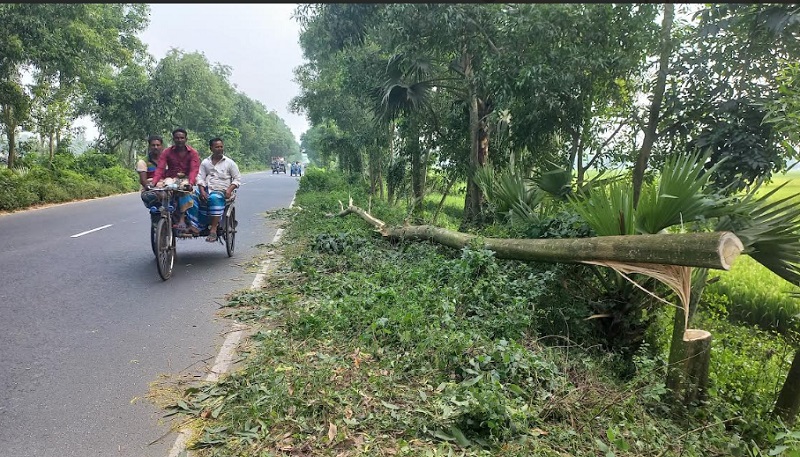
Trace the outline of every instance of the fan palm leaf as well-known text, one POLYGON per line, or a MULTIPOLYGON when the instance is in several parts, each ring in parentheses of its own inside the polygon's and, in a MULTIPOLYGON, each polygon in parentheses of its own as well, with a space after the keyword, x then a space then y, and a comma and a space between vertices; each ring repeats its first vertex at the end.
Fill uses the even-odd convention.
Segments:
POLYGON ((659 177, 658 184, 645 186, 635 213, 636 228, 639 233, 655 234, 665 228, 706 217, 712 214, 720 205, 719 198, 714 198, 703 192, 705 186, 713 172, 721 162, 706 170, 704 165, 711 153, 701 155, 674 156, 667 160, 659 177))
POLYGON ((537 222, 536 210, 544 199, 545 194, 526 179, 521 172, 510 167, 504 173, 497 173, 488 165, 477 169, 474 176, 476 182, 483 192, 487 200, 496 207, 498 213, 506 216, 511 220, 520 220, 528 222, 537 222))
POLYGON ((558 199, 566 199, 566 196, 571 193, 572 173, 573 171, 561 168, 557 168, 542 173, 535 177, 535 182, 540 189, 558 199))
POLYGON ((634 215, 632 189, 629 185, 619 182, 615 182, 607 186, 600 187, 581 199, 571 194, 567 197, 575 210, 599 236, 624 235, 635 235, 634 215))
POLYGON ((800 204, 798 200, 799 192, 773 201, 773 196, 789 182, 787 182, 760 196, 756 195, 761 184, 756 186, 739 201, 730 203, 726 208, 729 214, 719 218, 716 229, 732 231, 739 237, 745 248, 744 252, 780 277, 796 285, 800 285, 800 204))

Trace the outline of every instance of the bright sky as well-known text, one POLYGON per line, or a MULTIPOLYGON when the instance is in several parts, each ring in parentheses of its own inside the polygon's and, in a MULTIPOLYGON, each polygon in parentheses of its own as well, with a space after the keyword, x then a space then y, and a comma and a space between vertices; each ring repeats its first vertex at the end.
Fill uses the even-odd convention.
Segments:
MULTIPOLYGON (((288 107, 290 100, 299 93, 299 87, 293 80, 293 69, 303 63, 302 51, 298 42, 300 29, 299 24, 290 17, 297 4, 150 4, 150 24, 140 37, 156 60, 162 59, 171 48, 178 48, 187 53, 196 51, 204 54, 210 63, 219 63, 231 67, 230 81, 237 89, 253 99, 262 102, 268 110, 275 111, 291 130, 299 143, 301 135, 310 127, 304 116, 290 113, 288 107)), ((96 129, 87 128, 87 137, 96 136, 96 129)))

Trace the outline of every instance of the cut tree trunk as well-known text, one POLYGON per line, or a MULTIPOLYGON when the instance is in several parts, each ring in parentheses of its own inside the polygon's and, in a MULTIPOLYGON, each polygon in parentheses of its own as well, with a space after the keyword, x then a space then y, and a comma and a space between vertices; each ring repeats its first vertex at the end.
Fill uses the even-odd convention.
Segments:
MULTIPOLYGON (((656 234, 563 239, 516 239, 482 238, 484 247, 495 252, 496 257, 506 259, 563 263, 608 262, 656 264, 689 266, 728 270, 743 248, 741 241, 732 232, 704 232, 700 233, 656 234)), ((342 207, 338 216, 357 214, 377 229, 383 236, 395 239, 424 239, 457 249, 465 247, 478 236, 427 225, 416 225, 400 227, 391 227, 350 202, 347 208, 342 207)))
POLYGON ((797 415, 800 410, 800 349, 795 354, 790 369, 775 405, 774 414, 780 417, 786 423, 790 425, 794 424, 797 415))
MULTIPOLYGON (((688 318, 691 311, 691 267, 696 267, 728 270, 744 248, 738 237, 730 232, 702 232, 692 233, 633 235, 566 239, 516 239, 480 238, 484 248, 493 251, 498 258, 526 261, 597 264, 613 268, 628 279, 627 273, 639 273, 655 278, 670 287, 680 298, 684 306, 676 311, 673 344, 671 348, 667 385, 679 401, 686 405, 705 400, 709 376, 710 348, 712 336, 708 331, 688 328, 688 318)), ((429 225, 391 227, 355 205, 351 201, 346 209, 342 203, 339 217, 351 214, 357 214, 376 229, 382 236, 394 239, 424 239, 454 248, 463 248, 480 237, 429 225)), ((786 399, 781 405, 780 414, 795 416, 800 405, 800 383, 794 382, 800 378, 800 355, 797 355, 787 380, 786 399)))
POLYGON ((682 338, 683 343, 676 352, 677 360, 670 360, 669 371, 667 381, 667 386, 679 401, 686 405, 705 400, 707 393, 709 374, 710 350, 712 339, 712 335, 707 331, 695 329, 686 329, 682 338))

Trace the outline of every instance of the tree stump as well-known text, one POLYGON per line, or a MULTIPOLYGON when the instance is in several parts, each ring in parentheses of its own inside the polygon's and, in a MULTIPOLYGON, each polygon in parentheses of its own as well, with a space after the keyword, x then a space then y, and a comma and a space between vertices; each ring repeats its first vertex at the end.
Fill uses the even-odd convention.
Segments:
POLYGON ((686 329, 680 344, 677 350, 671 351, 669 363, 669 372, 667 380, 667 387, 672 391, 674 396, 686 406, 696 402, 701 402, 706 400, 709 375, 710 352, 712 336, 709 332, 697 329, 686 329))

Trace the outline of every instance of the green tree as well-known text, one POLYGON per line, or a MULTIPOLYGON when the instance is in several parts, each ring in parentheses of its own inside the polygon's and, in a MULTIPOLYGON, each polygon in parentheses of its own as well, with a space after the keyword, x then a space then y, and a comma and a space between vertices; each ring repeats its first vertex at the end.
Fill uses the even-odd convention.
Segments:
POLYGON ((61 88, 88 81, 102 68, 109 66, 121 67, 143 53, 145 48, 135 34, 146 27, 149 6, 141 4, 3 4, 0 8, 0 22, 4 23, 0 36, 0 81, 5 87, 4 92, 17 94, 12 98, 0 100, 3 128, 9 141, 9 166, 13 166, 16 150, 13 142, 14 132, 30 115, 31 102, 21 102, 24 97, 30 97, 20 85, 21 71, 30 69, 44 78, 56 78, 61 88))
POLYGON ((735 192, 786 168, 786 159, 798 157, 780 148, 786 137, 783 133, 774 131, 771 124, 762 122, 766 113, 762 106, 779 95, 777 79, 784 61, 797 61, 800 56, 796 35, 800 29, 796 5, 742 4, 711 4, 696 13, 697 24, 678 51, 675 78, 665 98, 665 115, 668 121, 661 130, 665 142, 664 153, 692 151, 696 149, 713 151, 709 165, 718 163, 727 158, 712 179, 712 184, 728 192, 735 192))

